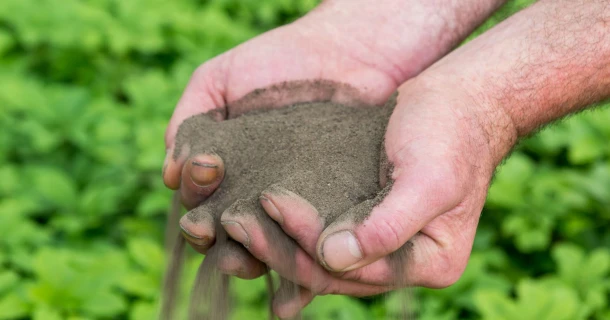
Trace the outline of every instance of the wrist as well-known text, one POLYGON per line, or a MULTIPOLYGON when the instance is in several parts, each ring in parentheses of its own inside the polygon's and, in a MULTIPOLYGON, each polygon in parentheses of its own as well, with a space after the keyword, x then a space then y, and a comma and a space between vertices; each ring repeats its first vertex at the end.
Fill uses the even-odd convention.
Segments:
POLYGON ((360 60, 378 61, 380 57, 388 62, 383 66, 387 74, 393 74, 398 84, 418 74, 447 53, 466 37, 496 9, 506 0, 435 0, 431 1, 419 0, 350 1, 346 0, 327 0, 299 21, 316 32, 330 35, 335 44, 358 48, 354 53, 360 60))
POLYGON ((418 104, 424 104, 428 107, 434 108, 436 113, 445 113, 452 120, 444 120, 438 123, 446 124, 450 121, 456 122, 455 135, 463 141, 462 148, 469 150, 469 154, 476 155, 478 168, 487 174, 493 174, 496 168, 511 151, 519 139, 513 118, 502 108, 497 106, 491 98, 488 91, 464 81, 456 81, 460 79, 449 77, 442 73, 426 72, 406 82, 399 90, 400 94, 408 101, 414 101, 418 104))
POLYGON ((508 120, 500 122, 512 131, 511 136, 515 139, 527 136, 546 124, 601 100, 610 97, 610 40, 607 36, 610 32, 610 10, 602 0, 588 3, 581 1, 548 1, 539 2, 516 14, 479 37, 456 50, 424 72, 442 79, 445 84, 460 86, 479 101, 482 111, 500 115, 508 120), (585 19, 578 19, 574 17, 588 17, 585 19))

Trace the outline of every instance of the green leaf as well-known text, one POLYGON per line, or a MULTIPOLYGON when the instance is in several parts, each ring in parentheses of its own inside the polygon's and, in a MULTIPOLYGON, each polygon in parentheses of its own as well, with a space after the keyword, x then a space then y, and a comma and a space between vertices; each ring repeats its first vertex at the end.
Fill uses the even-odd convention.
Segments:
POLYGON ((489 289, 483 289, 477 291, 474 296, 474 301, 483 319, 491 319, 502 320, 517 319, 518 317, 516 306, 506 297, 504 293, 489 289))
POLYGON ((531 252, 546 249, 550 243, 552 227, 554 222, 551 216, 532 216, 533 214, 528 211, 517 211, 510 214, 504 221, 502 225, 502 232, 506 235, 515 237, 515 244, 520 251, 525 252, 531 252))
POLYGON ((138 204, 136 212, 137 212, 138 216, 144 217, 148 217, 158 215, 163 215, 167 213, 169 206, 171 202, 172 195, 169 191, 164 189, 162 190, 159 189, 147 194, 142 198, 138 204))
POLYGON ((69 175, 62 171, 52 167, 29 167, 27 171, 27 178, 31 187, 31 192, 38 195, 41 200, 53 205, 63 208, 72 208, 76 202, 76 187, 69 175))
POLYGON ((116 293, 106 292, 95 293, 95 297, 91 299, 86 299, 81 307, 83 311, 92 316, 99 317, 107 317, 114 316, 123 312, 127 309, 127 304, 124 297, 116 293))
POLYGON ((15 41, 14 40, 7 32, 4 32, 0 31, 0 56, 2 55, 10 49, 13 45, 15 41))
POLYGON ((513 299, 507 295, 497 291, 485 289, 478 291, 475 295, 475 303, 481 312, 482 319, 495 319, 550 320, 574 320, 586 318, 580 301, 575 291, 556 282, 552 281, 536 281, 527 279, 519 282, 517 286, 517 298, 513 299))
POLYGON ((18 190, 21 185, 20 180, 19 173, 16 166, 9 165, 5 165, 0 168, 0 195, 9 195, 14 193, 18 190))
POLYGON ((18 274, 14 272, 9 270, 4 270, 6 271, 0 271, 0 294, 3 294, 17 285, 20 280, 20 278, 18 274))
POLYGON ((125 272, 127 267, 126 259, 124 255, 108 248, 101 248, 91 252, 52 249, 44 248, 37 253, 33 261, 36 281, 29 289, 29 293, 32 300, 36 305, 49 305, 61 312, 70 313, 83 312, 88 315, 109 317, 117 315, 125 311, 127 306, 124 296, 118 294, 115 288, 125 272))
POLYGON ((535 169, 534 163, 527 157, 519 153, 514 153, 499 170, 495 177, 490 189, 487 201, 491 205, 509 208, 517 207, 523 203, 526 190, 527 182, 533 174, 535 169))
POLYGON ((571 283, 581 276, 581 268, 583 264, 584 258, 584 253, 581 249, 576 246, 572 244, 563 244, 555 247, 552 252, 553 258, 557 261, 558 271, 559 275, 571 283))
POLYGON ((605 248, 601 248, 592 252, 589 258, 584 267, 587 273, 590 278, 604 279, 610 272, 610 250, 605 248))
POLYGON ((138 273, 134 272, 126 274, 120 283, 119 286, 128 293, 139 297, 148 298, 154 298, 159 296, 161 289, 161 279, 156 274, 146 273, 138 273))
POLYGON ((11 319, 16 319, 24 317, 28 315, 29 311, 29 305, 19 296, 15 293, 7 293, 9 294, 0 296, 0 320, 11 319))
POLYGON ((159 244, 145 238, 135 238, 128 241, 127 245, 130 256, 140 266, 147 270, 157 272, 160 274, 165 262, 163 249, 159 244))
POLYGON ((133 305, 129 314, 129 320, 145 320, 156 319, 158 318, 157 313, 157 307, 154 303, 139 301, 133 305))
POLYGON ((43 305, 41 305, 34 310, 33 319, 34 320, 62 320, 61 314, 56 310, 55 310, 50 307, 43 305))

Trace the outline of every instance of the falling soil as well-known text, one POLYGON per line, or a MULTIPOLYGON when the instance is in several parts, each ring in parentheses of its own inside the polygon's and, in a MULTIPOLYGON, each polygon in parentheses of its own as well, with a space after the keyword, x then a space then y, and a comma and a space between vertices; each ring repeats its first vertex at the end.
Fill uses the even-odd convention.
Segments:
MULTIPOLYGON (((265 213, 259 201, 261 194, 293 192, 310 202, 326 225, 339 220, 356 224, 365 220, 375 205, 380 202, 391 187, 391 182, 381 188, 380 177, 387 177, 389 169, 382 145, 387 122, 396 102, 395 94, 383 107, 361 105, 352 107, 330 102, 303 103, 277 108, 247 112, 220 122, 214 120, 217 115, 203 114, 187 119, 179 129, 174 157, 178 156, 185 147, 190 156, 203 153, 219 155, 224 161, 226 173, 222 184, 203 204, 187 213, 187 219, 196 224, 213 219, 216 227, 216 242, 209 250, 199 269, 191 298, 190 319, 224 320, 228 317, 230 307, 228 294, 229 276, 220 273, 217 267, 219 260, 240 245, 229 238, 220 223, 221 214, 248 215, 258 220, 269 243, 276 245, 279 254, 285 263, 277 273, 294 276, 296 242, 284 234, 280 226, 265 213)), ((184 240, 178 235, 167 233, 172 239, 176 239, 166 278, 161 319, 172 319, 172 308, 176 301, 177 286, 184 249, 184 240)), ((281 289, 276 291, 268 273, 268 294, 281 301, 295 297, 299 291, 299 286, 281 278, 281 289)), ((388 257, 398 280, 405 277, 409 246, 405 246, 388 257)), ((176 216, 180 209, 175 200, 173 221, 168 222, 168 228, 177 228, 176 216)), ((249 96, 254 99, 262 93, 258 90, 249 96)), ((405 309, 399 319, 408 319, 405 309)), ((395 283, 396 288, 403 287, 407 283, 395 283)))

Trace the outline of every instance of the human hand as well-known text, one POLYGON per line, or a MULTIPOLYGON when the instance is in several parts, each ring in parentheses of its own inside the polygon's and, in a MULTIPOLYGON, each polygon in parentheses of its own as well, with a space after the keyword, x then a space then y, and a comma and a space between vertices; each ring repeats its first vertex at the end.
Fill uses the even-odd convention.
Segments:
MULTIPOLYGON (((489 181, 497 162, 494 157, 496 151, 487 143, 486 132, 490 124, 481 122, 473 116, 476 104, 460 86, 453 91, 436 89, 439 84, 420 77, 407 83, 399 89, 398 102, 390 121, 386 135, 385 146, 389 160, 393 165, 390 178, 394 181, 389 194, 364 220, 358 214, 360 205, 370 212, 369 203, 365 202, 328 221, 308 197, 298 190, 273 188, 262 193, 261 204, 267 212, 283 229, 285 239, 268 240, 268 229, 254 217, 226 212, 221 217, 222 224, 241 225, 247 236, 239 234, 237 228, 226 229, 232 238, 242 242, 253 255, 287 278, 302 286, 300 300, 274 304, 275 308, 289 314, 306 304, 316 295, 333 294, 346 294, 356 296, 367 296, 391 290, 406 284, 431 287, 444 287, 454 282, 461 275, 469 255, 480 211, 483 205, 489 181), (295 254, 296 269, 283 273, 286 262, 276 242, 286 242, 293 239, 300 245, 295 254), (398 274, 392 253, 399 250, 407 250, 407 265, 404 273, 398 274), (410 246, 403 246, 410 239, 410 246), (327 270, 319 266, 320 261, 327 270)), ((380 176, 385 177, 387 172, 381 172, 380 176)))
MULTIPOLYGON (((341 281, 362 283, 360 294, 367 295, 364 285, 385 285, 396 282, 433 287, 443 287, 457 280, 465 266, 470 252, 478 219, 493 172, 502 158, 506 156, 519 138, 525 136, 545 124, 610 96, 610 42, 607 38, 610 12, 604 2, 542 1, 457 50, 416 78, 401 86, 398 105, 389 123, 385 145, 388 158, 395 165, 391 177, 394 183, 390 193, 361 224, 348 217, 335 222, 321 221, 307 201, 294 194, 264 194, 270 203, 262 203, 266 210, 303 249, 300 255, 316 257, 333 272, 323 288, 312 288, 307 278, 293 279, 317 293, 346 293, 341 281), (409 238, 412 242, 412 258, 403 279, 394 277, 387 255, 402 247, 409 238), (574 45, 570 39, 583 39, 583 45, 574 45), (573 19, 574 15, 590 17, 586 19, 573 19)), ((250 250, 259 260, 269 257, 275 248, 264 243, 250 241, 250 250)), ((313 259, 301 259, 296 274, 309 274, 317 265, 313 259)), ((256 235, 258 226, 247 225, 247 233, 256 235)), ((266 260, 271 267, 280 262, 266 260)))

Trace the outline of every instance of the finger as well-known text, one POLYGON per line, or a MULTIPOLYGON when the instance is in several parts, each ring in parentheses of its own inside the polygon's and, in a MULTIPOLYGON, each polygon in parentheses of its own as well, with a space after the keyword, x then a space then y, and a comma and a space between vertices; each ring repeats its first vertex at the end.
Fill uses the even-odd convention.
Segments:
POLYGON ((251 204, 251 200, 241 200, 222 213, 221 223, 229 235, 235 240, 243 244, 254 257, 265 263, 283 277, 304 287, 317 295, 328 294, 345 294, 355 296, 366 296, 387 291, 389 287, 383 287, 336 279, 321 266, 308 254, 302 249, 271 220, 263 213, 254 210, 261 210, 251 204))
POLYGON ((210 210, 207 206, 203 205, 193 209, 181 218, 179 224, 183 235, 187 242, 199 253, 206 254, 208 249, 214 244, 216 235, 214 218, 210 210))
MULTIPOLYGON (((263 207, 270 217, 280 224, 283 231, 298 243, 301 248, 311 257, 316 257, 316 244, 323 230, 323 223, 319 218, 319 213, 309 202, 298 195, 279 186, 275 186, 263 192, 260 201, 263 207)), ((341 279, 381 286, 397 286, 397 283, 406 278, 406 273, 397 275, 388 258, 376 262, 363 268, 352 271, 345 274, 332 274, 341 279)))
POLYGON ((458 205, 461 198, 458 191, 440 178, 434 177, 452 177, 443 173, 424 169, 442 170, 447 168, 428 168, 415 165, 409 172, 399 171, 393 184, 388 185, 376 200, 368 200, 351 209, 332 223, 322 232, 316 248, 318 257, 327 269, 338 272, 344 272, 365 266, 397 250, 434 218, 458 205))
POLYGON ((163 167, 162 176, 165 185, 169 188, 173 190, 179 189, 181 180, 181 173, 190 151, 190 145, 186 145, 181 149, 179 154, 175 154, 173 149, 166 149, 166 156, 163 167))
POLYGON ((323 230, 323 223, 317 210, 306 200, 295 193, 275 185, 274 187, 263 192, 260 198, 260 202, 266 213, 275 221, 279 224, 284 232, 298 243, 299 246, 308 253, 311 257, 315 257, 315 250, 318 238, 323 230))
MULTIPOLYGON (((294 241, 281 231, 278 225, 265 215, 262 210, 256 199, 250 199, 246 200, 238 200, 221 214, 221 223, 231 238, 241 243, 258 259, 265 263, 284 277, 294 281, 297 262, 295 254, 298 248, 294 241)), ((311 274, 302 275, 303 278, 311 279, 311 274)))
POLYGON ((223 256, 219 257, 217 264, 217 267, 222 273, 235 276, 244 279, 254 279, 266 274, 268 269, 266 265, 251 255, 241 244, 229 239, 226 243, 222 245, 226 247, 223 252, 223 256))
MULTIPOLYGON (((220 121, 224 119, 226 114, 225 105, 224 73, 219 72, 215 58, 209 62, 197 68, 193 74, 182 95, 171 117, 165 134, 166 156, 163 175, 165 183, 170 189, 177 189, 180 184, 180 175, 182 168, 184 158, 177 157, 174 152, 176 137, 179 128, 184 120, 197 114, 206 113, 210 114, 216 121, 220 121)), ((183 156, 189 156, 183 152, 179 154, 183 156)))
MULTIPOLYGON (((461 230, 459 236, 451 235, 446 235, 448 245, 439 245, 439 241, 422 232, 410 239, 408 243, 396 252, 383 259, 378 260, 368 265, 339 274, 341 279, 361 282, 370 284, 391 286, 393 289, 414 286, 421 286, 429 288, 444 288, 456 282, 466 267, 471 250, 476 228, 476 221, 472 227, 461 230)), ((439 230, 447 230, 448 226, 441 216, 430 223, 425 229, 429 227, 439 230)))
POLYGON ((214 154, 199 154, 189 159, 184 165, 182 171, 181 187, 180 189, 183 203, 188 210, 198 205, 213 193, 223 180, 225 172, 223 160, 218 155, 214 154))

